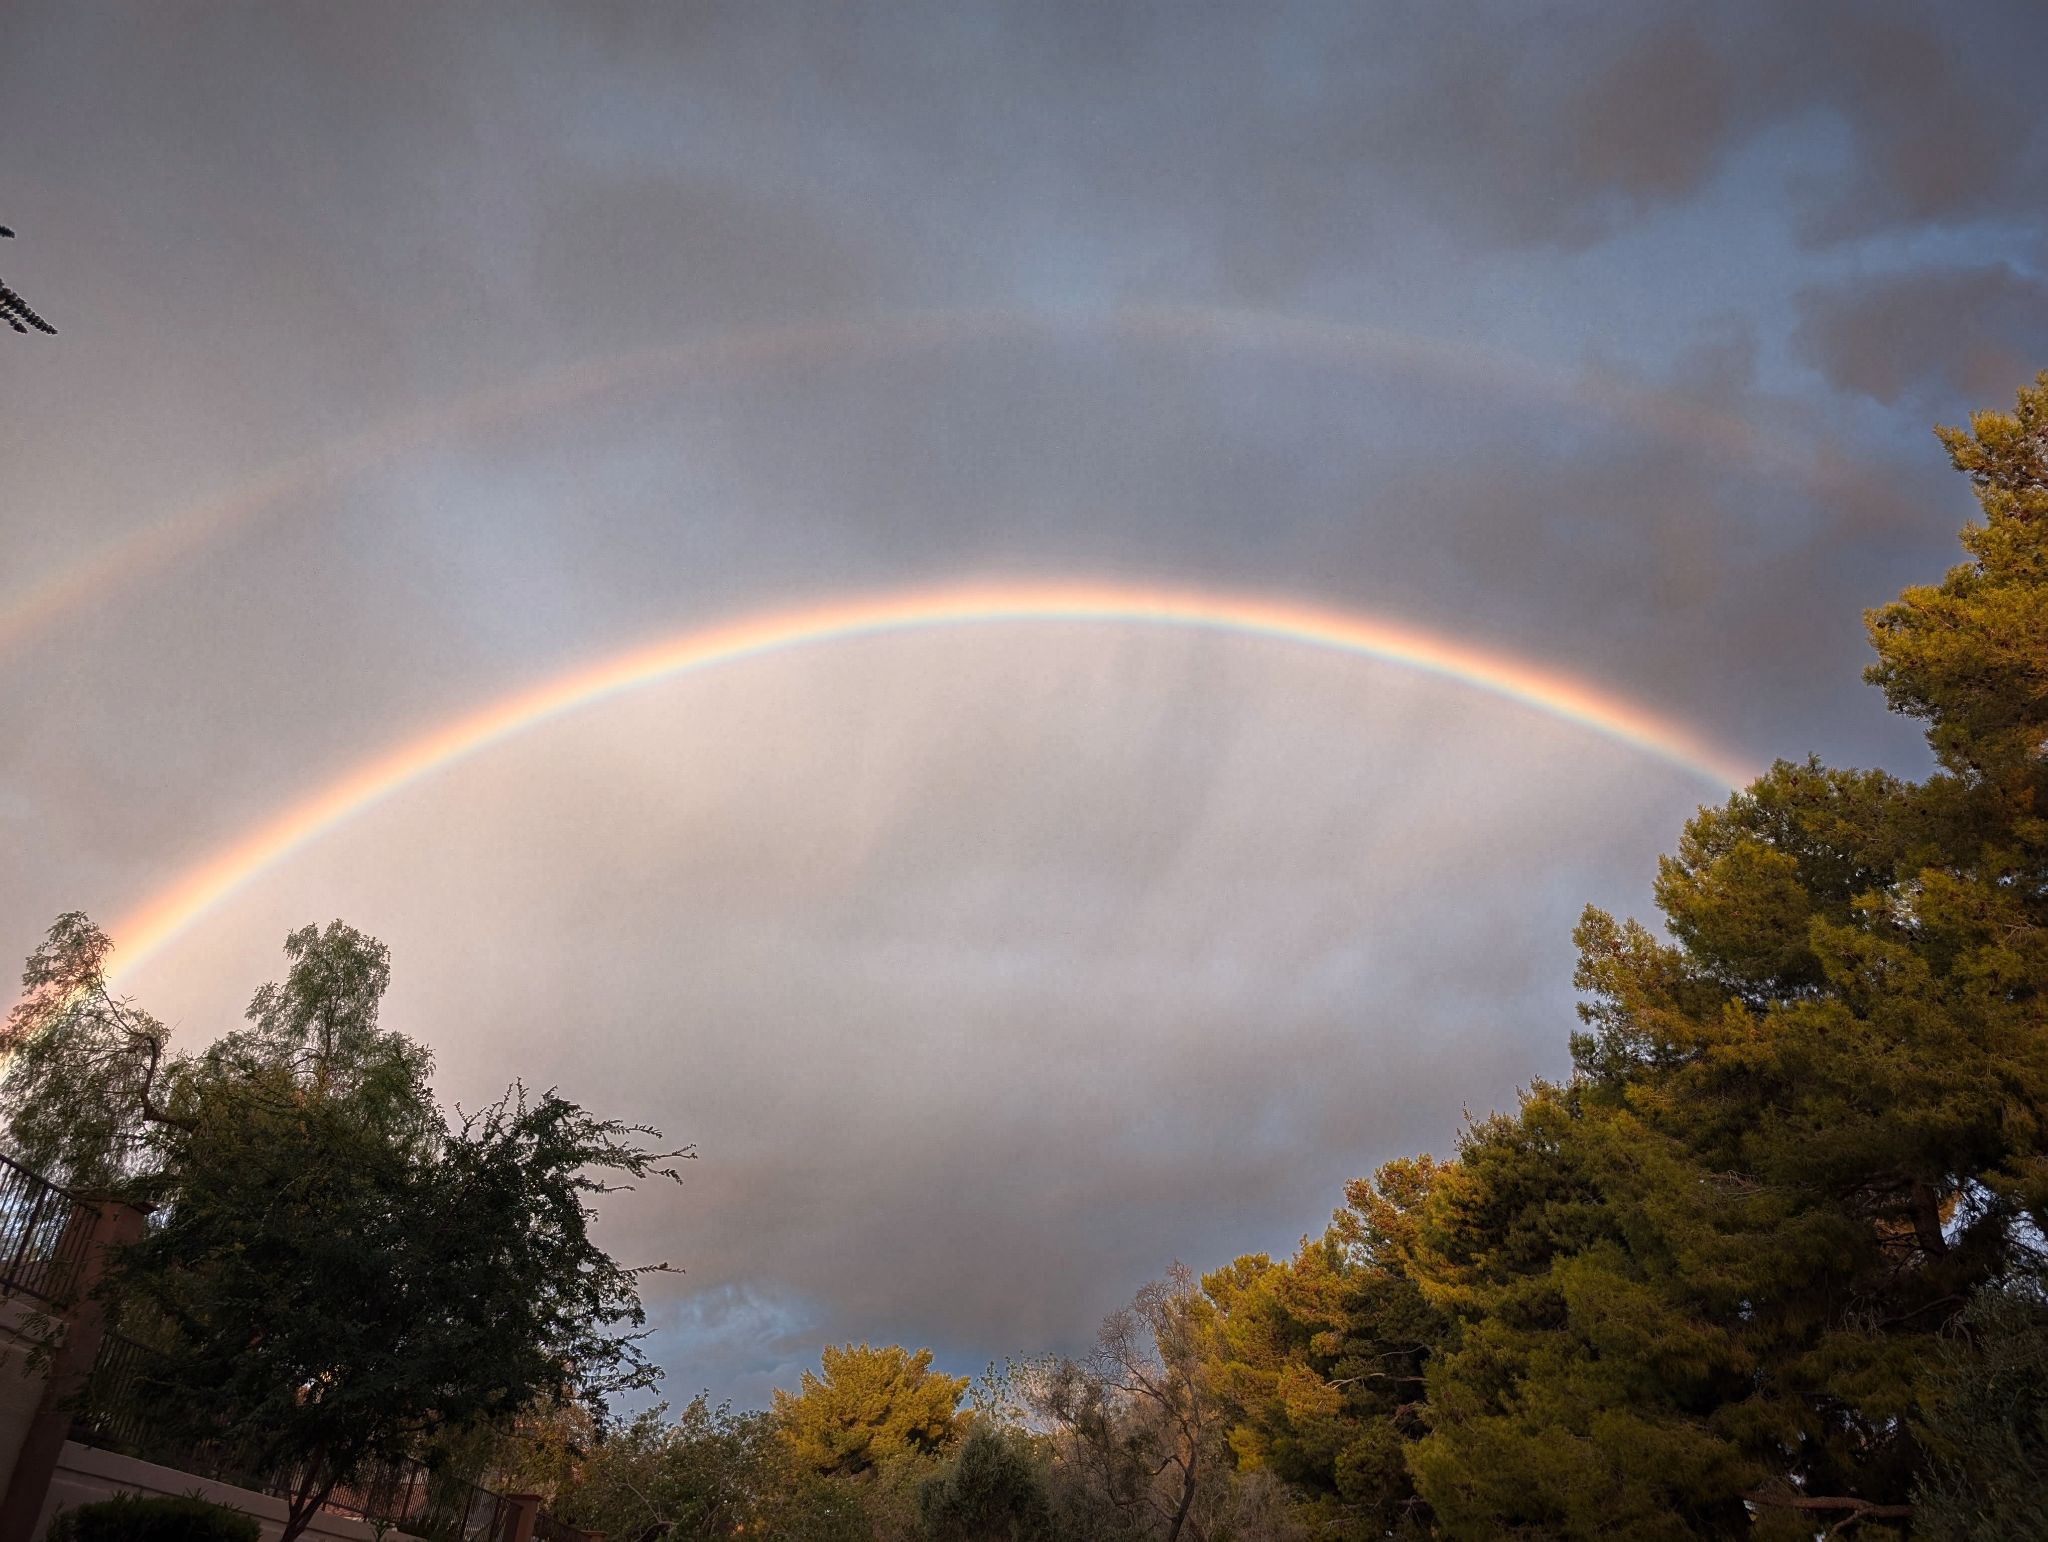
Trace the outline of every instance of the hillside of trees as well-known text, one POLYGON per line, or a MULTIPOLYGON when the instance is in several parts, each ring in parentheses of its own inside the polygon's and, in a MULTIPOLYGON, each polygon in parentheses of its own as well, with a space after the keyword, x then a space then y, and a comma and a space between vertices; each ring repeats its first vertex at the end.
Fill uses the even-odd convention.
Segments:
POLYGON ((638 1282, 586 1233, 605 1176, 673 1173, 652 1135, 520 1090, 468 1120, 433 1103, 422 1048, 377 1026, 382 949, 345 927, 293 935, 287 981, 257 994, 248 1027, 196 1054, 174 1055, 162 1027, 105 988, 103 935, 67 916, 31 961, 0 1096, 17 1153, 50 1173, 153 1203, 164 1218, 108 1280, 121 1314, 167 1355, 161 1399, 193 1433, 256 1432, 323 1454, 327 1479, 401 1451, 469 1467, 618 1542, 712 1537, 1213 1542, 1375 1538, 2048 1537, 2048 480, 2048 372, 2016 404, 1939 433, 1982 508, 1956 568, 1869 613, 1872 680, 1892 710, 1923 721, 1937 768, 1923 780, 1789 759, 1687 824, 1655 875, 1661 929, 1588 909, 1576 930, 1581 1013, 1568 1079, 1531 1084, 1514 1109, 1471 1121, 1448 1153, 1399 1158, 1344 1186, 1333 1220, 1292 1254, 1163 1269, 1080 1355, 1020 1359, 969 1382, 896 1345, 827 1347, 817 1372, 758 1413, 692 1402, 622 1417, 606 1396, 650 1384, 637 1348, 638 1282))

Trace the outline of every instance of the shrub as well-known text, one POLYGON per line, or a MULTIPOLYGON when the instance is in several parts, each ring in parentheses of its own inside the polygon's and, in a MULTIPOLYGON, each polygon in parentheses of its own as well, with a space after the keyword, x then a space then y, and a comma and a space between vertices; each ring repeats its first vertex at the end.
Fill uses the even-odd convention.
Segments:
POLYGON ((61 1511, 52 1521, 45 1542, 259 1542, 260 1528, 256 1519, 241 1512, 195 1497, 148 1497, 126 1494, 61 1511))
POLYGON ((926 1536, 936 1542, 1036 1542, 1051 1535, 1050 1511, 1039 1467, 1021 1440, 983 1425, 973 1428, 948 1472, 925 1483, 920 1494, 921 1521, 926 1536))

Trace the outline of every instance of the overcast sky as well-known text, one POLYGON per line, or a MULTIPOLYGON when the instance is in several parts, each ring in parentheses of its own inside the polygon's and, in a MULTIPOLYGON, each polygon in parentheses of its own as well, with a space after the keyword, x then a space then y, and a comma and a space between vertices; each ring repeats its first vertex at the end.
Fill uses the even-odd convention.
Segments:
MULTIPOLYGON (((0 340, 0 946, 22 956, 62 909, 116 922, 240 833, 368 755, 529 682, 652 636, 856 590, 989 577, 1152 581, 1288 597, 1419 627, 1617 690, 1750 764, 1801 753, 1917 771, 1918 741, 1861 682, 1861 609, 1945 568, 1971 503, 1929 433, 2048 365, 2048 17, 2031 1, 1618 4, 159 5, 13 0, 0 66, 0 275, 60 331, 0 340)), ((435 1047, 443 1092, 472 1104, 515 1075, 700 1145, 687 1187, 612 1201, 605 1233, 625 1255, 684 1267, 649 1290, 671 1389, 762 1401, 833 1339, 930 1343, 950 1367, 1075 1343, 1150 1274, 1293 1245, 1377 1161, 1452 1144, 1458 1123, 1566 1064, 1573 918, 1586 901, 1641 912, 1655 857, 1711 786, 1566 722, 1396 667, 1240 638, 1022 624, 838 644, 670 682, 516 738, 339 827, 205 917, 129 983, 195 1042, 233 1022, 291 926, 341 915, 394 947, 389 1022, 435 1047)))

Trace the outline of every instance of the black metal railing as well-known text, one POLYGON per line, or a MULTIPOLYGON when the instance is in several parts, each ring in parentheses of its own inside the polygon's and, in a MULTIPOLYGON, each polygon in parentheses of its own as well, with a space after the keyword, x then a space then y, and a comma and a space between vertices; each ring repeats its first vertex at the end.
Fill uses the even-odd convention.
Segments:
POLYGON ((435 1538, 440 1542, 500 1542, 513 1509, 494 1491, 450 1475, 433 1473, 418 1464, 407 1463, 369 1473, 353 1485, 337 1486, 325 1504, 326 1510, 392 1526, 411 1535, 435 1538))
POLYGON ((87 1381, 80 1407, 73 1414, 72 1437, 103 1448, 127 1451, 141 1444, 147 1437, 147 1422, 143 1414, 142 1381, 159 1352, 111 1330, 105 1333, 87 1381))
POLYGON ((164 1357, 161 1350, 116 1332, 107 1331, 83 1389, 71 1411, 70 1437, 84 1444, 180 1469, 193 1475, 264 1493, 286 1494, 291 1475, 264 1461, 250 1445, 227 1442, 199 1442, 163 1436, 150 1410, 158 1390, 151 1381, 164 1357))
POLYGON ((536 1517, 533 1535, 537 1542, 585 1542, 589 1534, 559 1521, 543 1510, 536 1517))
POLYGON ((91 1244, 91 1206, 59 1185, 0 1153, 0 1297, 21 1292, 47 1304, 62 1303, 70 1294, 91 1244))

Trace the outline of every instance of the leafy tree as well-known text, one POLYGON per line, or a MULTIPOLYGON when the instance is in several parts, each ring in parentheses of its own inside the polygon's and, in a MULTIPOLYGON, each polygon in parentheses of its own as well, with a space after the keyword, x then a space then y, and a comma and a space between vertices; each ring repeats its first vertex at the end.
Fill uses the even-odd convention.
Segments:
POLYGON ((1650 1538, 1724 1534, 1746 1528, 1740 1492, 1751 1474, 1701 1418, 1721 1398, 1739 1396, 1746 1366, 1724 1332, 1689 1309, 1686 1276, 1697 1234, 1668 1220, 1694 1191, 1683 1158, 1630 1117, 1589 1106, 1581 1089, 1537 1086, 1516 1115, 1484 1120, 1466 1134, 1457 1161, 1441 1172, 1417 1231, 1414 1261, 1425 1296, 1455 1325, 1426 1369, 1428 1434, 1408 1451, 1408 1465, 1442 1536, 1618 1536, 1650 1538))
POLYGON ((169 1034, 164 1025, 110 989, 104 972, 112 941, 81 912, 60 915, 23 969, 22 992, 0 1033, 6 1068, 0 1083, 0 1106, 15 1152, 30 1165, 76 1187, 98 1193, 118 1189, 129 1178, 146 1130, 169 1122, 163 1104, 169 1034))
POLYGON ((798 1395, 776 1389, 773 1402, 774 1417, 798 1464, 823 1476, 858 1476, 905 1457, 928 1457, 947 1449, 963 1435, 967 1418, 957 1410, 969 1379, 932 1372, 930 1350, 908 1351, 899 1346, 873 1347, 864 1344, 825 1347, 819 1375, 804 1371, 798 1395))
POLYGON ((1060 1457, 1079 1472, 1097 1497, 1121 1516, 1133 1535, 1166 1539, 1208 1537, 1210 1516, 1229 1487, 1223 1410, 1211 1392, 1202 1361, 1202 1338, 1210 1311, 1190 1270, 1177 1263, 1165 1279, 1142 1286, 1131 1304, 1105 1319, 1092 1350, 1080 1360, 1061 1358, 1043 1366, 1035 1391, 1036 1411, 1061 1431, 1060 1457))
POLYGON ((1052 1537, 1052 1518, 1040 1461, 1023 1436, 979 1423, 967 1435, 948 1470, 923 1485, 919 1498, 922 1532, 932 1542, 1041 1542, 1052 1537))
POLYGON ((543 1402, 526 1409, 502 1427, 488 1427, 475 1433, 475 1448, 466 1461, 459 1458, 452 1465, 484 1474, 487 1485, 502 1492, 537 1494, 550 1509, 558 1508, 561 1498, 573 1488, 599 1439, 599 1423, 589 1407, 578 1399, 565 1402, 543 1402))
POLYGON ((713 1406, 700 1394, 671 1421, 665 1404, 644 1411, 627 1424, 604 1430, 589 1446, 557 1505, 561 1519, 627 1542, 657 1531, 675 1540, 723 1538, 756 1528, 775 1493, 793 1487, 792 1474, 767 1414, 735 1414, 727 1404, 713 1406))
POLYGON ((339 924, 292 934, 288 978, 256 993, 246 1028, 194 1056, 169 1057, 160 1027, 104 990, 105 939, 81 917, 64 917, 29 967, 35 993, 10 1024, 33 1035, 22 1083, 10 1079, 10 1111, 78 1171, 99 1171, 159 1205, 152 1229, 117 1256, 103 1287, 129 1323, 144 1325, 163 1352, 142 1383, 158 1441, 230 1447, 253 1468, 291 1474, 286 1542, 298 1535, 335 1486, 377 1463, 410 1457, 535 1404, 644 1385, 651 1374, 636 1345, 641 1317, 635 1277, 589 1239, 590 1202, 609 1176, 675 1176, 665 1158, 640 1143, 646 1131, 595 1117, 552 1092, 531 1099, 522 1089, 451 1125, 431 1099, 428 1053, 375 1020, 389 970, 382 945, 339 924), (74 1114, 90 1138, 64 1133, 74 1114))

